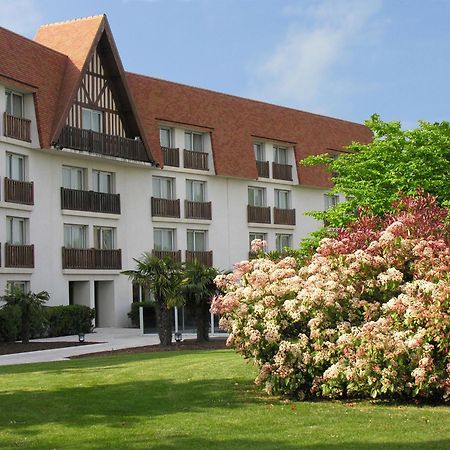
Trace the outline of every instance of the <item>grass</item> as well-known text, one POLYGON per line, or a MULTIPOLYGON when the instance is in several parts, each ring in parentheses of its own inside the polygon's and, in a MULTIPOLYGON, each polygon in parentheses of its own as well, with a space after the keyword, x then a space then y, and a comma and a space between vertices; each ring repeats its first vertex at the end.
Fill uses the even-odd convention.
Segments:
POLYGON ((0 448, 54 449, 187 449, 236 450, 240 449, 313 450, 353 450, 396 449, 401 450, 450 449, 450 414, 447 406, 420 406, 365 402, 285 402, 265 395, 253 385, 254 369, 230 350, 138 354, 82 359, 65 362, 0 367, 0 448))

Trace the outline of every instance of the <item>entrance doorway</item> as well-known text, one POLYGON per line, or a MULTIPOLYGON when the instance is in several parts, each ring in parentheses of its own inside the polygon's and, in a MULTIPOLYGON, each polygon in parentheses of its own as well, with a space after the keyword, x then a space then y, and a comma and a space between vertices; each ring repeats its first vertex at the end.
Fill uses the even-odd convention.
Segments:
POLYGON ((114 327, 114 281, 94 281, 94 291, 95 313, 95 319, 96 327, 114 327))

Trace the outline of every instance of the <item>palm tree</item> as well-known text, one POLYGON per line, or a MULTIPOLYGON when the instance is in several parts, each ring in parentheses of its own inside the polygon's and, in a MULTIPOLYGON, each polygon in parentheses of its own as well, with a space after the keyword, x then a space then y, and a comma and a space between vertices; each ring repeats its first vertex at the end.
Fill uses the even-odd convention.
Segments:
POLYGON ((172 341, 172 325, 171 308, 182 303, 183 300, 181 296, 180 287, 182 279, 181 265, 169 257, 159 258, 148 253, 144 253, 140 259, 134 259, 137 265, 136 269, 121 272, 128 276, 130 280, 147 288, 153 293, 156 305, 156 314, 159 338, 162 345, 171 345, 172 341))
POLYGON ((217 288, 214 283, 214 279, 219 272, 213 267, 207 267, 195 260, 194 262, 186 263, 184 274, 185 276, 182 287, 182 291, 187 301, 195 306, 195 311, 197 330, 197 342, 204 342, 209 340, 209 314, 211 298, 217 293, 217 288))
POLYGON ((25 292, 17 287, 12 285, 6 292, 2 299, 8 305, 14 305, 18 306, 21 312, 21 339, 23 344, 29 344, 31 325, 33 315, 42 313, 43 304, 49 300, 49 294, 45 290, 37 293, 29 292, 25 292))

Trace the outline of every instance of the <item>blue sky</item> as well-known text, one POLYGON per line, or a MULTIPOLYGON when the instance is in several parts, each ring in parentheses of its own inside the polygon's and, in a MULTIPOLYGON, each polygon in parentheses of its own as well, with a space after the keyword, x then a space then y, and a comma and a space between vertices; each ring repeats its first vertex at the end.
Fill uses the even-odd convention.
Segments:
POLYGON ((449 120, 450 90, 450 1, 444 0, 111 0, 82 0, 74 1, 52 0, 0 0, 0 25, 32 38, 40 24, 105 13, 108 17, 124 66, 127 70, 201 87, 355 121, 361 122, 377 111, 384 120, 400 120, 406 128, 414 127, 418 120, 436 121, 449 120))

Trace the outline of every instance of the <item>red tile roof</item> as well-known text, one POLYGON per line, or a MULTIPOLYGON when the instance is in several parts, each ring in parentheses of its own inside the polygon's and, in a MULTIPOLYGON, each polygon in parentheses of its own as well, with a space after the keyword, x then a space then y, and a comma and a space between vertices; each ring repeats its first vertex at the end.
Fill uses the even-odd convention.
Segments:
MULTIPOLYGON (((322 153, 330 149, 339 149, 353 141, 369 142, 372 136, 370 130, 363 125, 233 96, 131 73, 127 73, 126 77, 137 108, 138 115, 154 158, 162 164, 162 160, 159 142, 159 123, 166 121, 205 129, 212 131, 213 159, 217 175, 254 179, 258 177, 252 146, 253 141, 258 138, 290 143, 294 146, 297 161, 308 155, 322 153)), ((8 86, 34 93, 40 143, 42 148, 48 148, 63 124, 93 50, 105 28, 109 29, 106 17, 103 15, 43 26, 38 31, 34 42, 0 27, 0 81, 8 86)), ((301 185, 323 187, 330 186, 329 177, 322 168, 297 168, 301 185)), ((112 46, 116 49, 111 36, 112 46)))
MULTIPOLYGON (((166 121, 208 128, 212 128, 212 141, 215 170, 218 175, 247 178, 257 178, 257 170, 252 144, 258 137, 293 144, 297 161, 308 155, 324 153, 331 149, 338 150, 354 141, 369 142, 372 137, 371 131, 363 125, 247 99, 131 73, 128 73, 128 78, 156 160, 161 161, 158 126, 159 122, 166 121)), ((330 187, 329 176, 322 168, 298 167, 298 174, 301 185, 324 187, 330 187)))
POLYGON ((35 108, 37 118, 39 139, 41 147, 48 148, 51 141, 52 127, 58 103, 60 87, 68 58, 64 55, 0 27, 0 77, 7 87, 19 89, 25 92, 34 92, 35 108))

